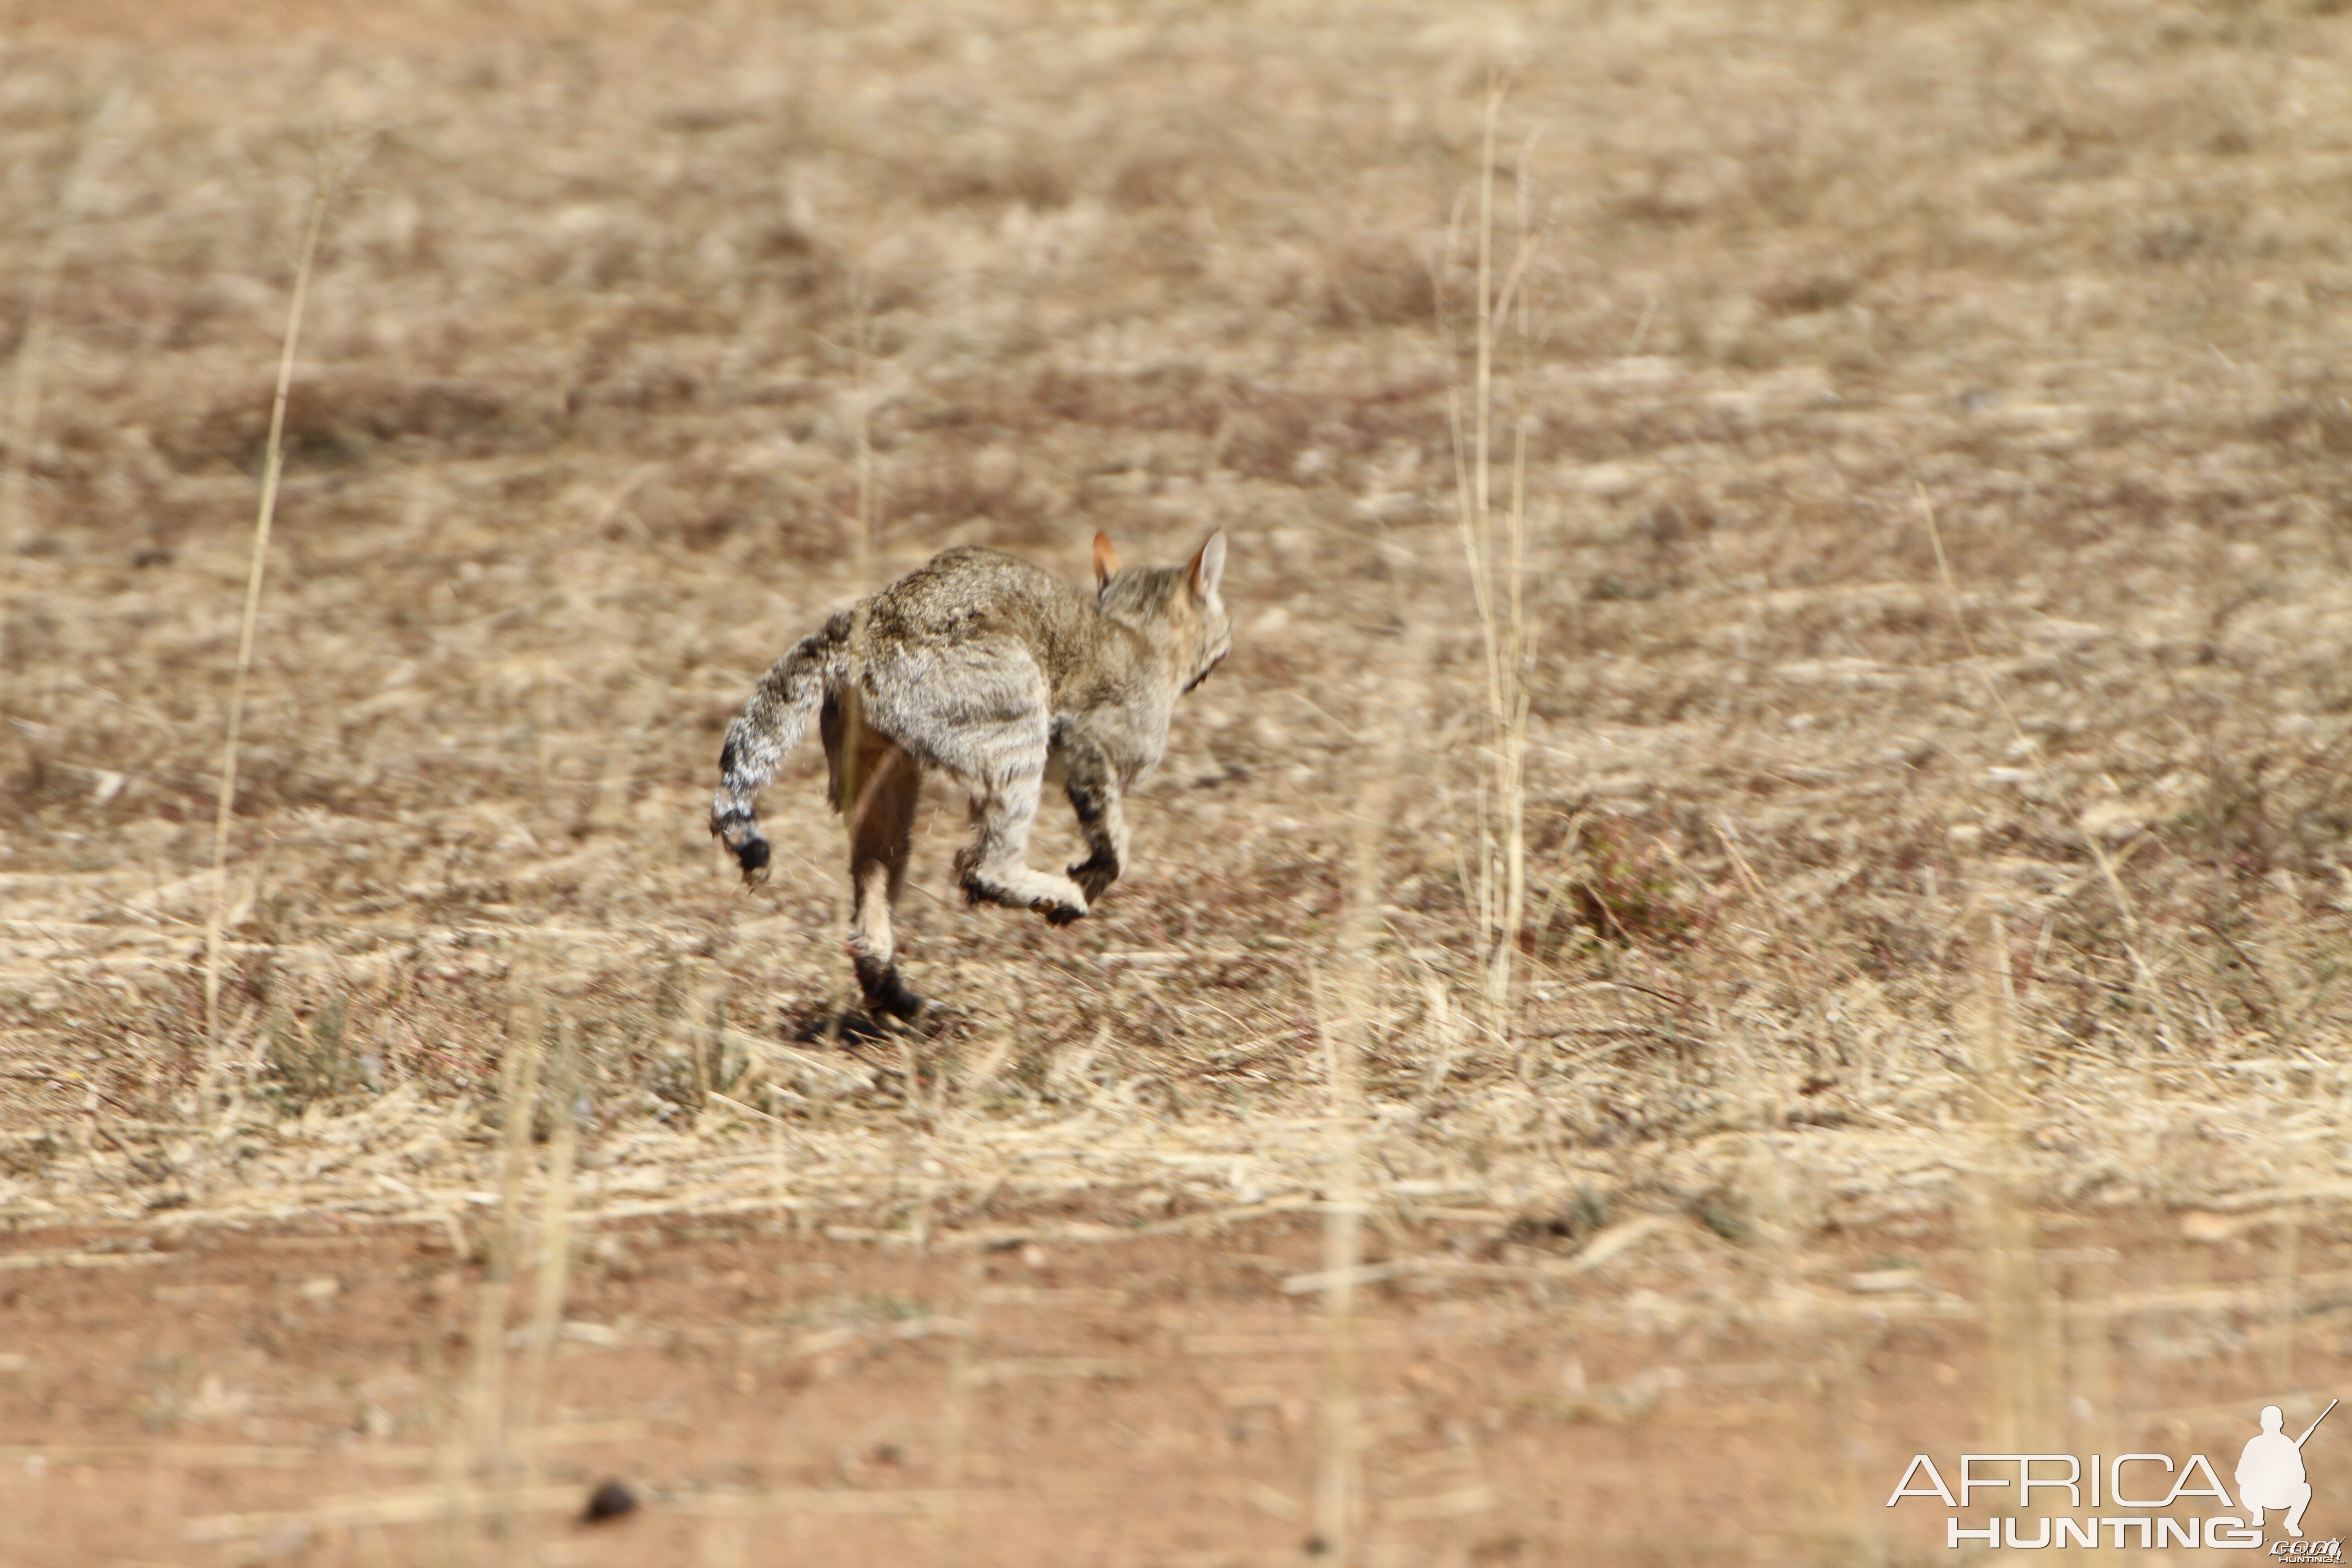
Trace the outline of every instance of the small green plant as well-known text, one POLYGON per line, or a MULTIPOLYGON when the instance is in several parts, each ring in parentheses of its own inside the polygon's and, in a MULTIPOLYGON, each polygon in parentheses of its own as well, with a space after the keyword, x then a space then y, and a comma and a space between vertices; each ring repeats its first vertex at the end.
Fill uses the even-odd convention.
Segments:
POLYGON ((1744 1203, 1735 1194, 1718 1192, 1702 1195, 1692 1205, 1693 1217, 1723 1240, 1737 1245, 1743 1245, 1757 1237, 1757 1227, 1744 1203))
POLYGON ((45 1131, 27 1139, 16 1140, 0 1148, 0 1175, 27 1177, 40 1175, 51 1162, 68 1152, 68 1145, 52 1132, 45 1131))
POLYGON ((345 1015, 340 1002, 329 1000, 305 1017, 280 1017, 269 1026, 265 1054, 265 1079, 271 1098, 285 1110, 299 1111, 314 1102, 337 1098, 359 1087, 365 1079, 364 1063, 348 1037, 345 1015))
POLYGON ((1607 1226, 1611 1215, 1606 1195, 1582 1189, 1559 1207, 1528 1211, 1514 1216, 1503 1232, 1503 1241, 1537 1247, 1561 1241, 1579 1245, 1607 1226))
POLYGON ((1608 817, 1586 816, 1577 823, 1562 855, 1565 873, 1538 919, 1520 931, 1522 948, 1539 954, 1559 949, 1579 927, 1588 930, 1598 939, 1622 946, 1685 942, 1695 935, 1700 921, 1672 875, 1664 847, 1655 839, 1637 844, 1624 824, 1608 817))

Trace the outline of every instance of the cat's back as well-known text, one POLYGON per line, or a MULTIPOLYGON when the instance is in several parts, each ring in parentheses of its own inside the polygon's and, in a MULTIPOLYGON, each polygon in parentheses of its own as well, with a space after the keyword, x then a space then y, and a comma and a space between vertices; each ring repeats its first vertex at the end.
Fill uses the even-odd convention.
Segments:
POLYGON ((1098 633, 1099 614, 1082 594, 1040 568, 1003 552, 978 545, 948 550, 877 594, 870 603, 876 635, 919 643, 958 643, 1011 637, 1044 654, 1065 649, 1098 633))

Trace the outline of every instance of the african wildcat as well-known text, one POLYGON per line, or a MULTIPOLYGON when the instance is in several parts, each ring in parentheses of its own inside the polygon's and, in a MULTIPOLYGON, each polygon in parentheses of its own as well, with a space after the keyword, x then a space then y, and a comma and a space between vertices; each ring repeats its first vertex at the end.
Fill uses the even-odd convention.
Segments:
POLYGON ((1125 868, 1128 845, 1120 796, 1162 758, 1174 698, 1199 684, 1231 650, 1231 621, 1219 595, 1227 542, 1218 530, 1185 566, 1122 569, 1107 535, 1094 539, 1097 592, 1091 600, 1037 568, 998 551, 974 547, 953 549, 829 620, 769 669, 726 737, 710 823, 753 884, 764 879, 770 852, 752 804, 819 707, 833 802, 848 820, 854 901, 850 953, 870 1012, 912 1019, 924 1004, 898 976, 890 910, 901 889, 922 770, 938 767, 969 789, 977 837, 953 861, 968 899, 1038 910, 1055 925, 1080 919, 1125 868), (1027 868, 1023 860, 1049 763, 1057 764, 1090 853, 1063 876, 1027 868))

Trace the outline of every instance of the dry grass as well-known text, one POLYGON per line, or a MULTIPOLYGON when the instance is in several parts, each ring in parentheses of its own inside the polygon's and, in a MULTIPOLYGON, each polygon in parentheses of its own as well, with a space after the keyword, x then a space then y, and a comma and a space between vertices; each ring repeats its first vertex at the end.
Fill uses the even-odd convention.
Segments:
POLYGON ((266 33, 225 15, 180 41, 137 44, 39 13, 0 52, 0 147, 19 211, 74 189, 69 247, 35 223, 0 231, 0 352, 44 356, 1 660, 0 1216, 424 1215, 462 1226, 497 1180, 509 972, 528 949, 578 1065, 578 1194, 597 1214, 728 1206, 929 1228, 1084 1198, 1153 1218, 1313 1200, 1329 1173, 1316 976, 1340 962, 1356 802, 1396 754, 1362 1055, 1368 1198, 1576 1236, 1610 1213, 1681 1208, 1743 1244, 1960 1196, 1977 1142, 1985 974, 2001 975, 2019 1152, 2034 1201, 2242 1200, 2345 1192, 2347 543, 2344 20, 2310 6, 1780 5, 1759 12, 1160 6, 1098 17, 1000 0, 959 10, 543 5, 451 20, 307 9, 266 33), (914 978, 957 1010, 920 1062, 827 1039, 843 996, 841 857, 813 750, 771 795, 773 886, 745 895, 701 833, 719 731, 765 663, 856 587, 958 541, 1002 543, 1079 578, 1097 525, 1132 559, 1169 558, 1214 523, 1232 530, 1240 635, 1135 810, 1138 870, 1068 934, 941 895, 952 813, 928 827, 907 924, 914 978), (1510 79, 1494 157, 1495 431, 1525 430, 1525 857, 1503 1027, 1492 1026, 1493 662, 1462 566, 1451 412, 1474 393, 1482 124, 1493 71, 1510 79), (278 326, 318 137, 376 137, 319 257, 244 734, 221 1012, 243 1112, 200 1117, 206 840, 278 326), (1425 636, 1426 722, 1386 674, 1408 625, 1425 636), (1939 519, 1961 621, 1948 605, 1918 493, 1939 519))

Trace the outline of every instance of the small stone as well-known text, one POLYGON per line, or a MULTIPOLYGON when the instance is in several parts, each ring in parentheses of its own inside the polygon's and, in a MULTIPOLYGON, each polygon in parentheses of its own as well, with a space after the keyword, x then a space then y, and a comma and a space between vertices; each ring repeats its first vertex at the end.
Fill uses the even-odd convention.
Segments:
POLYGON ((597 1523, 624 1516, 635 1510, 638 1505, 635 1496, 626 1484, 616 1479, 608 1479, 595 1487, 590 1494, 582 1517, 583 1522, 597 1523))

